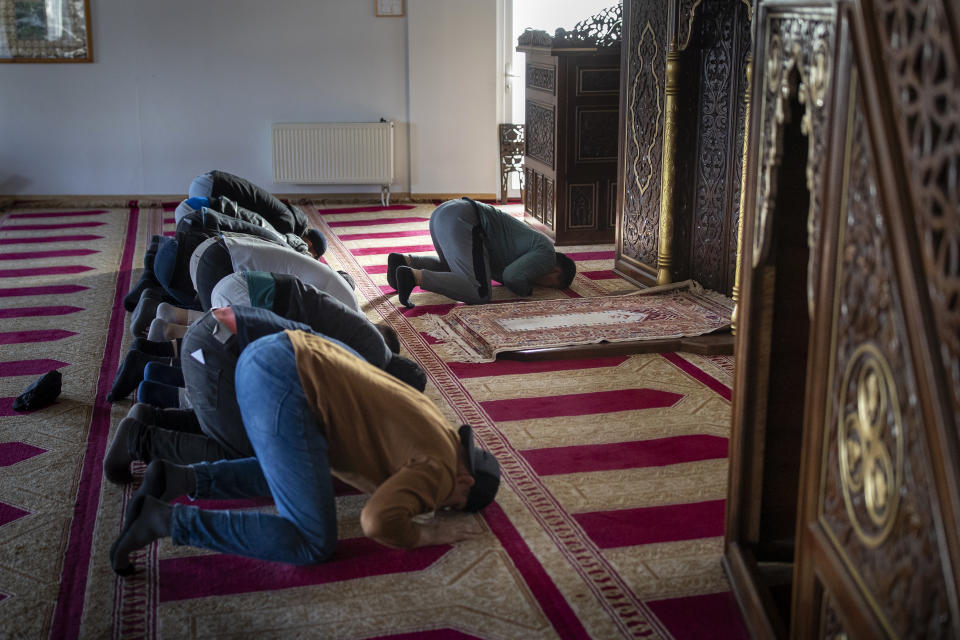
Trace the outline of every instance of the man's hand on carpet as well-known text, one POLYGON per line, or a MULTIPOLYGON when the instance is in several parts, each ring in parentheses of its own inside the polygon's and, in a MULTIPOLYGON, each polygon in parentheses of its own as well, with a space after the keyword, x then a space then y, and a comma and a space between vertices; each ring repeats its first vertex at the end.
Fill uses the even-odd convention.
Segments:
POLYGON ((415 546, 419 547, 442 544, 450 544, 479 537, 484 533, 472 518, 457 516, 449 517, 437 516, 432 521, 419 524, 420 538, 415 546))

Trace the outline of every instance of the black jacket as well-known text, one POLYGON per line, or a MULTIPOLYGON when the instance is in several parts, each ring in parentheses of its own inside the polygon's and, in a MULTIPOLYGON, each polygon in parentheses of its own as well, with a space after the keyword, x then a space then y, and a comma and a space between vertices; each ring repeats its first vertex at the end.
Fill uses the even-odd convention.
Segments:
POLYGON ((286 204, 265 190, 242 178, 226 172, 215 170, 210 172, 213 183, 213 188, 210 196, 211 200, 224 196, 242 207, 262 216, 281 234, 291 233, 299 237, 308 229, 308 221, 306 215, 297 207, 286 204))

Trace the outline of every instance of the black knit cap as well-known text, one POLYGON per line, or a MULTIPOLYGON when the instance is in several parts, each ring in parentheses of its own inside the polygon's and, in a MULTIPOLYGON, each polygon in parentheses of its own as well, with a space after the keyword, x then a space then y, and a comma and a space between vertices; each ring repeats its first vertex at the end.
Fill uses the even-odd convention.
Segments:
POLYGON ((479 511, 491 503, 495 497, 500 483, 500 466, 496 458, 490 453, 476 447, 473 438, 472 428, 468 425, 462 425, 458 431, 466 465, 475 482, 470 491, 463 511, 474 512, 479 511))
POLYGON ((319 229, 313 228, 308 228, 304 234, 309 240, 312 245, 313 250, 317 253, 318 257, 323 255, 327 248, 327 243, 324 235, 319 229))

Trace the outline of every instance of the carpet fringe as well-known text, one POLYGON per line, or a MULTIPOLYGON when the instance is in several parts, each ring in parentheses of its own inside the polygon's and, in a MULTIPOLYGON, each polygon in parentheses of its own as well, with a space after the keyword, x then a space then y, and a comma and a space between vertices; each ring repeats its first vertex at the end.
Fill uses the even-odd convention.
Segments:
POLYGON ((692 293, 706 298, 714 303, 724 307, 732 311, 734 307, 734 303, 732 299, 718 292, 705 288, 695 280, 689 279, 684 281, 655 286, 633 292, 629 292, 621 295, 627 296, 654 295, 670 291, 687 290, 692 293))

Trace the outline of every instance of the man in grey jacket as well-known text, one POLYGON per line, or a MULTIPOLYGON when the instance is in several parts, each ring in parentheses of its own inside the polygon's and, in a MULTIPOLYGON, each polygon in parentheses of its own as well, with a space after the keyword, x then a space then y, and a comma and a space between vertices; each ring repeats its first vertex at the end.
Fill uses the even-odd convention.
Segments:
POLYGON ((506 213, 486 204, 464 198, 445 202, 437 207, 430 219, 430 234, 438 256, 423 256, 392 253, 388 256, 387 281, 399 294, 400 302, 408 307, 416 306, 408 300, 414 286, 471 304, 481 304, 491 301, 491 278, 501 282, 517 295, 530 296, 534 285, 563 289, 570 286, 576 274, 576 265, 569 257, 555 250, 549 238, 506 213))

